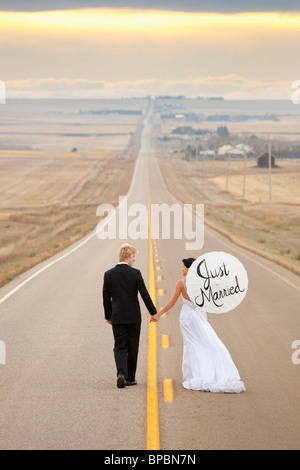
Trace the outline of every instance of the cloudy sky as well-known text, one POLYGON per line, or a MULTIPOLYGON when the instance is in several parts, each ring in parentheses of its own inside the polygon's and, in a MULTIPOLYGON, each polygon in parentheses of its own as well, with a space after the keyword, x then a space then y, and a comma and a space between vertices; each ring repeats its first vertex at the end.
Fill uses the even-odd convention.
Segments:
POLYGON ((15 0, 0 0, 0 7, 2 11, 38 11, 55 10, 72 9, 96 7, 105 7, 118 8, 123 7, 162 10, 192 11, 197 12, 211 11, 218 12, 228 12, 232 13, 244 11, 300 11, 299 1, 293 0, 232 0, 228 1, 220 0, 185 0, 184 2, 181 0, 112 0, 55 0, 42 1, 38 0, 33 1, 15 0))
POLYGON ((6 82, 7 97, 74 97, 81 98, 135 96, 154 94, 184 94, 188 96, 222 95, 229 99, 249 99, 290 98, 292 83, 299 78, 300 14, 300 1, 253 1, 233 0, 226 2, 219 0, 201 1, 153 0, 149 2, 143 0, 79 1, 64 0, 34 1, 0 1, 0 79, 6 82))

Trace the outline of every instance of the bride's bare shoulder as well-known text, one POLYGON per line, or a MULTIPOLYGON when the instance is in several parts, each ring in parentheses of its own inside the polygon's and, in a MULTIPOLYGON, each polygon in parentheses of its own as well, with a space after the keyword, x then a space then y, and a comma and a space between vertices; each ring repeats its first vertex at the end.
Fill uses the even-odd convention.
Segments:
POLYGON ((183 279, 179 279, 177 282, 176 287, 182 289, 184 286, 184 281, 183 279))

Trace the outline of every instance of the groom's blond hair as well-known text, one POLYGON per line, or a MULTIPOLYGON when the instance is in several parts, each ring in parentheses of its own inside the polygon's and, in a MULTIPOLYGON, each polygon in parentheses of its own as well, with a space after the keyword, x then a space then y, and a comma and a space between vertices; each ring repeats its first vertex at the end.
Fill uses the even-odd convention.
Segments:
POLYGON ((124 261, 130 257, 131 255, 136 253, 137 251, 137 249, 133 246, 129 244, 123 244, 119 249, 119 260, 120 262, 124 261))

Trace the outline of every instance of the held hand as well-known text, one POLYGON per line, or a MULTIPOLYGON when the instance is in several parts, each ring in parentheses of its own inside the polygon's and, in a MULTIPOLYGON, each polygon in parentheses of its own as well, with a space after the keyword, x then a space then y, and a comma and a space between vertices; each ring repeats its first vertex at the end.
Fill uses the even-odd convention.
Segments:
POLYGON ((151 315, 150 321, 153 322, 158 322, 159 318, 160 320, 160 316, 158 313, 156 314, 152 316, 151 315))

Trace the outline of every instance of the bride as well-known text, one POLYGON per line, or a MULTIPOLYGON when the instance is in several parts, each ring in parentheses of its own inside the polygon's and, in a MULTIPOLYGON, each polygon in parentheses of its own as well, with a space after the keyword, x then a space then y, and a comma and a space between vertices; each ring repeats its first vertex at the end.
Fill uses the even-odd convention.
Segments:
MULTIPOLYGON (((181 293, 183 302, 180 314, 180 326, 184 341, 182 371, 183 373, 183 387, 192 390, 198 390, 216 392, 239 393, 245 390, 245 385, 240 379, 239 373, 228 351, 211 326, 208 321, 206 312, 192 303, 187 293, 186 286, 186 279, 178 280, 172 299, 155 315, 150 319, 153 321, 158 321, 160 317, 174 306, 181 293)), ((195 259, 194 258, 182 259, 182 272, 185 278, 189 269, 195 259)))

